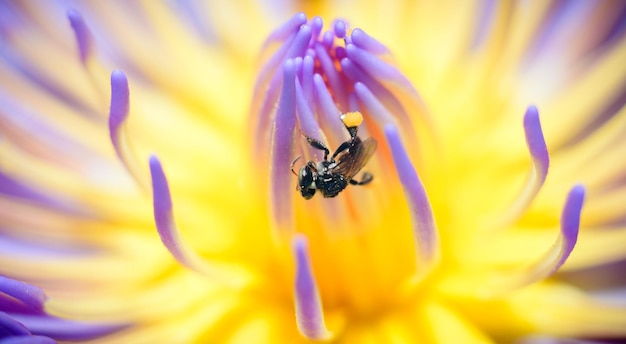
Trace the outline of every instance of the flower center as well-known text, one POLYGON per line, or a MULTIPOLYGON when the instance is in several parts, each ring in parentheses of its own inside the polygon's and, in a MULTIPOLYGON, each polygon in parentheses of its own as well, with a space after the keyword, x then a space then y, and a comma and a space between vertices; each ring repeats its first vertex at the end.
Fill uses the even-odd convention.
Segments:
MULTIPOLYGON (((390 144, 386 144, 390 135, 397 138, 397 146, 403 150, 403 159, 411 159, 419 164, 424 157, 417 154, 417 147, 432 143, 428 135, 418 136, 419 126, 429 124, 417 94, 408 81, 391 63, 391 56, 385 47, 360 29, 349 31, 344 21, 334 21, 331 30, 323 31, 322 18, 316 17, 308 21, 301 13, 270 35, 264 47, 262 67, 256 83, 251 115, 256 122, 253 135, 253 150, 260 169, 269 166, 264 172, 269 180, 272 215, 279 240, 289 241, 296 232, 308 238, 312 266, 325 307, 345 307, 366 314, 396 301, 397 290, 420 269, 425 271, 429 261, 418 260, 415 255, 433 255, 426 247, 414 244, 414 213, 405 198, 403 186, 394 167, 396 157, 390 144), (405 152, 404 143, 412 149, 405 152), (423 123, 412 123, 416 118, 423 123)), ((412 164, 408 163, 406 169, 414 172, 410 178, 416 177, 412 164)), ((430 209, 424 194, 425 208, 430 209)))

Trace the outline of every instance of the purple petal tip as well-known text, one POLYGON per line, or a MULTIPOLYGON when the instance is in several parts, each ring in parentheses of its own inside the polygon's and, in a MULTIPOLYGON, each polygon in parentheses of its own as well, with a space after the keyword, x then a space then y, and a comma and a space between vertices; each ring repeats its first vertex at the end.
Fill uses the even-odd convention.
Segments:
POLYGON ((39 311, 43 309, 43 305, 47 298, 43 290, 35 286, 16 280, 4 276, 0 276, 0 292, 1 292, 14 298, 34 309, 39 311))
POLYGON ((92 44, 91 35, 88 28, 81 15, 77 10, 73 9, 69 9, 67 12, 67 16, 71 26, 74 32, 76 40, 79 50, 80 61, 84 64, 89 57, 91 53, 92 48, 92 44))
POLYGON ((579 231, 581 213, 584 201, 586 191, 584 186, 579 184, 574 186, 569 193, 562 213, 561 222, 561 230, 565 239, 565 250, 567 253, 562 260, 565 261, 576 244, 579 231))
POLYGON ((529 106, 524 116, 524 127, 527 144, 531 154, 541 170, 547 172, 549 165, 549 156, 540 121, 538 109, 534 106, 529 106))
POLYGON ((165 212, 170 212, 172 208, 172 204, 170 192, 167 180, 160 162, 155 155, 151 155, 149 159, 149 164, 152 178, 153 198, 155 214, 165 212))
POLYGON ((347 26, 345 22, 341 20, 339 20, 334 23, 334 30, 336 37, 342 39, 346 36, 347 32, 347 26))
POLYGON ((387 124, 384 128, 385 133, 391 152, 396 171, 402 185, 409 208, 417 250, 417 261, 422 275, 432 268, 439 258, 439 241, 437 233, 436 225, 430 202, 422 183, 405 149, 396 127, 392 124, 387 124))
POLYGON ((295 295, 296 315, 296 319, 299 331, 306 337, 310 339, 324 339, 328 338, 330 334, 326 328, 322 306, 317 286, 310 263, 307 240, 303 235, 296 235, 293 240, 293 247, 296 265, 295 295))
POLYGON ((121 70, 116 70, 112 72, 110 80, 111 84, 111 97, 109 123, 110 128, 112 131, 117 129, 122 122, 126 119, 129 109, 129 89, 127 77, 121 70))

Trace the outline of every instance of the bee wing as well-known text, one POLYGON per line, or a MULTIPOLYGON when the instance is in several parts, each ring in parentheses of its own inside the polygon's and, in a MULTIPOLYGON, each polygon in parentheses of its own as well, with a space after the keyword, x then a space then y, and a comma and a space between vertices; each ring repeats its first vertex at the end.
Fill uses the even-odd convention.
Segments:
POLYGON ((351 150, 338 156, 336 166, 332 169, 333 173, 337 173, 342 175, 348 179, 352 179, 364 166, 369 160, 375 151, 377 146, 376 140, 370 137, 362 141, 357 136, 356 140, 358 140, 354 146, 349 149, 351 150))

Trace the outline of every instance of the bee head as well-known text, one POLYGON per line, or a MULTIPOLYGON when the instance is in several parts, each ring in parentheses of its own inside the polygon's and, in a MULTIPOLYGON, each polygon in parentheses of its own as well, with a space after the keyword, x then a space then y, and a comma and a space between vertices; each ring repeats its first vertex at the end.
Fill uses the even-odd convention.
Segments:
POLYGON ((298 183, 299 189, 303 198, 308 199, 312 198, 316 191, 314 181, 315 183, 313 171, 310 166, 304 164, 299 171, 298 176, 298 183))

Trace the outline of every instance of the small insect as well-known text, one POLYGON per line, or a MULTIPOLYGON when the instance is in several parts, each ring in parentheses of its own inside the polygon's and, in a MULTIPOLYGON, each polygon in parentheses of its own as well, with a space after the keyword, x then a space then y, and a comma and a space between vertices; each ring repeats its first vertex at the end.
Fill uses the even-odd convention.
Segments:
POLYGON ((376 140, 370 137, 362 141, 357 135, 358 127, 363 121, 362 115, 358 112, 345 113, 340 117, 350 135, 350 139, 339 146, 328 160, 329 150, 323 143, 313 138, 305 136, 308 144, 317 149, 324 151, 324 160, 316 163, 310 161, 301 167, 297 175, 293 168, 295 163, 299 160, 300 156, 296 157, 291 164, 291 172, 299 178, 296 188, 301 194, 303 198, 308 199, 312 198, 318 189, 322 194, 324 198, 335 197, 350 184, 355 185, 365 185, 372 181, 373 177, 370 173, 364 172, 361 182, 352 178, 363 168, 376 150, 377 144, 376 140))

